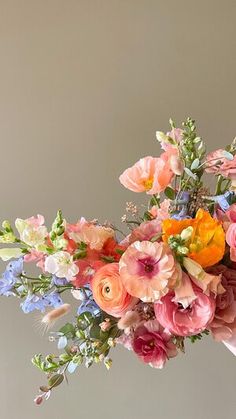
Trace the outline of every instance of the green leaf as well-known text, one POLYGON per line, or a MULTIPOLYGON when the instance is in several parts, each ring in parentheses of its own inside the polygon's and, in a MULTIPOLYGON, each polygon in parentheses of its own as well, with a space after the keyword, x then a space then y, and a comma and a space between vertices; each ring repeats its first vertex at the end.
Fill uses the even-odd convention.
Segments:
POLYGON ((58 331, 67 337, 69 339, 73 338, 74 336, 75 338, 75 328, 72 323, 67 323, 58 331))
POLYGON ((169 198, 170 200, 174 200, 176 195, 174 190, 170 187, 167 187, 164 192, 168 199, 169 198))
POLYGON ((51 389, 52 388, 59 386, 64 380, 64 375, 62 374, 55 374, 55 375, 51 377, 48 381, 48 383, 51 389))

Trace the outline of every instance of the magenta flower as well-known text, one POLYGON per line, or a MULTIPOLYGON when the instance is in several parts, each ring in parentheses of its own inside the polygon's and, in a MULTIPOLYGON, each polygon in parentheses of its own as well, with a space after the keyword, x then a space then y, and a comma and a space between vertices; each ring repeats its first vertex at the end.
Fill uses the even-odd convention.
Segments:
POLYGON ((132 349, 143 362, 148 364, 152 367, 162 369, 168 359, 177 356, 177 351, 176 347, 172 341, 172 336, 168 333, 164 331, 157 321, 150 320, 137 328, 134 333, 132 344, 132 349))

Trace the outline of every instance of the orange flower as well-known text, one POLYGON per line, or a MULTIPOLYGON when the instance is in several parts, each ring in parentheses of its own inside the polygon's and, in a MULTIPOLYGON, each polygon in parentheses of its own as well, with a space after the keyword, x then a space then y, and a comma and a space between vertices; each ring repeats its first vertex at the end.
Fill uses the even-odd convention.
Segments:
POLYGON ((204 268, 214 265, 222 259, 225 251, 225 234, 220 222, 212 217, 208 212, 202 209, 198 209, 195 219, 186 219, 182 220, 166 219, 162 224, 163 234, 164 232, 163 240, 167 242, 169 237, 169 236, 179 234, 185 229, 190 226, 194 228, 188 244, 189 252, 188 257, 196 261, 204 268))
POLYGON ((115 317, 121 317, 129 310, 135 305, 138 300, 130 295, 126 290, 121 280, 119 272, 119 263, 109 263, 98 270, 92 279, 91 286, 94 300, 102 310, 111 315, 115 317))

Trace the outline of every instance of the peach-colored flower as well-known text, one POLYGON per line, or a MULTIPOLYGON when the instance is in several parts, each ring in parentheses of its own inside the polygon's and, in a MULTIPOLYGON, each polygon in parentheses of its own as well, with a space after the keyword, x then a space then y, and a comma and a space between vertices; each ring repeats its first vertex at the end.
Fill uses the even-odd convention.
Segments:
MULTIPOLYGON (((170 183, 174 175, 174 173, 171 168, 170 161, 170 157, 167 152, 162 154, 161 158, 154 158, 149 156, 141 159, 130 168, 126 169, 120 177, 119 179, 123 186, 130 190, 134 192, 145 192, 148 194, 156 194, 162 192, 170 183)), ((175 165, 175 159, 173 159, 173 165, 175 165)))
POLYGON ((97 271, 93 278, 91 282, 91 287, 93 295, 94 300, 103 311, 116 317, 121 317, 137 303, 137 299, 128 294, 121 280, 119 273, 119 263, 111 263, 104 266, 97 271))
POLYGON ((169 288, 174 288, 178 285, 181 278, 181 270, 179 265, 175 260, 173 255, 168 245, 164 243, 151 242, 147 241, 136 241, 128 247, 122 256, 119 263, 120 267, 120 273, 122 281, 129 294, 141 299, 142 301, 149 302, 155 301, 168 292, 169 288))
POLYGON ((215 301, 213 297, 205 295, 198 287, 194 287, 195 298, 189 306, 185 308, 174 300, 174 296, 173 291, 169 293, 158 302, 155 303, 154 307, 157 320, 159 321, 161 325, 172 333, 178 336, 186 336, 198 334, 204 330, 213 319, 215 311, 215 301))
POLYGON ((129 311, 124 314, 124 315, 119 321, 117 325, 120 330, 124 330, 127 329, 140 322, 140 318, 139 314, 135 311, 129 311))
POLYGON ((113 238, 115 233, 113 229, 92 223, 87 222, 83 217, 77 224, 68 224, 66 228, 67 235, 71 239, 76 243, 83 242, 89 245, 91 249, 101 250, 105 243, 109 238, 113 238))
POLYGON ((146 363, 155 368, 163 368, 163 367, 168 359, 177 356, 177 351, 176 347, 172 341, 172 336, 161 327, 159 323, 155 320, 151 320, 146 322, 135 330, 132 345, 133 350, 142 361, 146 363))
POLYGON ((183 263, 184 267, 187 271, 193 283, 203 290, 202 291, 209 296, 212 292, 215 296, 224 292, 224 288, 222 287, 221 280, 221 275, 215 275, 211 273, 206 272, 202 267, 202 266, 193 260, 189 258, 185 257, 183 260, 183 263))

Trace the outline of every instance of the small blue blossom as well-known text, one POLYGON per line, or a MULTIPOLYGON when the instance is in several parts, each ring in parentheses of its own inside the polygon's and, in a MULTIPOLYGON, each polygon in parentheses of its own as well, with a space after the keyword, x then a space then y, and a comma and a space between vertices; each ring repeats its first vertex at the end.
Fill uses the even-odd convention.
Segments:
POLYGON ((68 280, 65 278, 60 278, 55 275, 53 275, 52 278, 52 284, 57 286, 61 286, 66 285, 68 284, 68 280))
POLYGON ((47 307, 51 307, 55 308, 63 304, 63 302, 59 294, 58 293, 54 291, 50 293, 43 296, 33 295, 35 294, 29 294, 21 305, 21 307, 24 312, 25 313, 29 313, 35 310, 40 310, 38 311, 44 312, 46 308, 47 307))
POLYGON ((228 191, 224 194, 215 196, 210 198, 215 202, 217 202, 220 207, 223 211, 227 211, 232 203, 234 195, 234 192, 232 191, 228 191))
POLYGON ((9 295, 14 295, 13 289, 15 284, 19 279, 22 273, 23 269, 23 260, 21 257, 20 259, 12 261, 8 264, 5 271, 2 276, 0 280, 0 295, 11 296, 9 295))
POLYGON ((83 296, 84 297, 78 309, 77 314, 80 315, 85 312, 88 312, 95 316, 99 314, 101 310, 100 309, 99 307, 93 299, 92 296, 92 292, 89 290, 85 290, 83 296))

